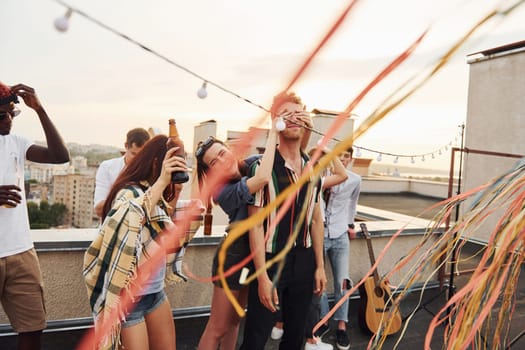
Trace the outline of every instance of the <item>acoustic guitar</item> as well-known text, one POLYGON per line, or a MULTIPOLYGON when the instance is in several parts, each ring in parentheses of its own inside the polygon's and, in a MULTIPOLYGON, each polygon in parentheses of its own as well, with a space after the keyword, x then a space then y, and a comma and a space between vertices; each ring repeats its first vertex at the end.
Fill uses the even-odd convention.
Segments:
MULTIPOLYGON (((359 325, 364 331, 370 334, 376 334, 381 330, 387 335, 394 334, 400 330, 402 323, 402 318, 398 309, 394 307, 391 308, 390 299, 390 289, 386 280, 380 280, 377 269, 374 268, 373 275, 366 279, 363 284, 359 286, 360 299, 359 312, 359 325)), ((365 223, 361 223, 360 226, 366 240, 371 264, 373 266, 375 263, 375 258, 373 250, 371 238, 365 223)))

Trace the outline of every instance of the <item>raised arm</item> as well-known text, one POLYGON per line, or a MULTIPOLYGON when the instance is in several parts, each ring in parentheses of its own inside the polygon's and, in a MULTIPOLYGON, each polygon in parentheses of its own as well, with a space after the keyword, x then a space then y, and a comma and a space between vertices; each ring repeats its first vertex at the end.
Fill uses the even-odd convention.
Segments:
MULTIPOLYGON (((335 157, 332 161, 332 172, 330 175, 326 176, 323 182, 323 190, 330 188, 343 182, 348 178, 348 173, 347 175, 346 169, 339 158, 340 157, 335 157)), ((325 150, 325 153, 329 153, 331 150, 325 150)))
POLYGON ((263 187, 270 181, 273 165, 277 140, 277 132, 275 126, 273 125, 275 122, 275 118, 272 122, 272 126, 269 132, 265 149, 260 164, 256 169, 254 176, 253 176, 247 180, 247 184, 249 192, 253 194, 258 191, 263 187))
MULTIPOLYGON (((161 199, 163 192, 167 186, 171 184, 171 173, 175 171, 188 171, 184 158, 177 156, 175 156, 175 152, 178 151, 179 147, 173 147, 167 151, 164 159, 162 164, 162 168, 160 176, 150 188, 149 193, 149 199, 151 204, 155 204, 161 199)), ((154 206, 152 206, 150 214, 154 214, 154 206)))
POLYGON ((303 152, 307 149, 311 135, 312 130, 314 126, 313 123, 310 113, 305 110, 298 116, 298 119, 304 123, 304 128, 305 130, 302 137, 301 142, 301 149, 303 152))
POLYGON ((18 84, 11 87, 11 91, 23 99, 25 104, 36 112, 39 118, 46 137, 47 147, 32 145, 28 150, 26 156, 28 160, 40 163, 47 163, 56 164, 65 163, 70 160, 68 151, 60 135, 44 109, 37 96, 34 89, 24 84, 18 84))

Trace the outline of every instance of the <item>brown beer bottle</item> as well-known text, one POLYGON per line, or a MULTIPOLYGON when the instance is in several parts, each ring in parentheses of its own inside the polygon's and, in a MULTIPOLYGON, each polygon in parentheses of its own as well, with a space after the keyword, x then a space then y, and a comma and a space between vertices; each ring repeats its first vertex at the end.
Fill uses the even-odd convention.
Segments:
POLYGON ((206 208, 206 212, 204 216, 204 235, 211 235, 212 231, 212 223, 213 217, 211 212, 212 208, 212 206, 210 202, 208 202, 206 208))
MULTIPOLYGON (((185 158, 185 154, 183 141, 180 137, 177 129, 176 124, 174 119, 169 119, 169 137, 170 139, 169 148, 176 147, 180 148, 173 154, 179 156, 185 158)), ((189 181, 189 177, 187 172, 181 171, 176 171, 172 173, 172 177, 171 182, 174 183, 184 183, 189 181)))

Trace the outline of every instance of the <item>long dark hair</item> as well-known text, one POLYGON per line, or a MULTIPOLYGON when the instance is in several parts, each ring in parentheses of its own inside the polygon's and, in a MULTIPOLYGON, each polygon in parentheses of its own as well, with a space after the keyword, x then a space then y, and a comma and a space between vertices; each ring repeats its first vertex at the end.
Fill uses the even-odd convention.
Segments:
MULTIPOLYGON (((167 145, 168 137, 164 135, 158 135, 146 142, 144 146, 134 158, 124 168, 112 186, 103 208, 102 220, 104 220, 108 213, 112 209, 112 204, 118 192, 124 187, 132 185, 139 185, 141 181, 147 180, 151 185, 157 180, 161 173, 162 167, 162 163, 168 149, 167 145)), ((175 192, 173 186, 168 186, 163 193, 165 200, 170 201, 174 198, 175 192)))

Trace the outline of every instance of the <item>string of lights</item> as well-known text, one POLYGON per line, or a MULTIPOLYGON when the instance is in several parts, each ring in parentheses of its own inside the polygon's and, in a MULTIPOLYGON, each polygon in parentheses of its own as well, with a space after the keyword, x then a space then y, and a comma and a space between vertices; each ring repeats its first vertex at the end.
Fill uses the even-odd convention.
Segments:
MULTIPOLYGON (((394 164, 397 164, 401 158, 410 158, 410 162, 414 164, 416 158, 420 158, 421 161, 426 161, 427 157, 431 159, 435 159, 436 155, 441 155, 449 149, 453 144, 453 143, 457 143, 458 139, 461 135, 461 129, 460 131, 453 141, 451 141, 437 149, 433 151, 425 153, 415 154, 400 154, 383 151, 380 151, 361 146, 354 143, 353 147, 355 151, 355 158, 360 158, 362 155, 362 151, 367 151, 373 153, 378 154, 376 160, 380 162, 383 160, 383 156, 389 156, 394 157, 394 164)), ((321 136, 324 136, 324 133, 313 128, 308 127, 302 124, 297 123, 287 118, 283 118, 289 122, 294 124, 299 125, 321 136)), ((336 142, 339 142, 343 141, 334 137, 330 139, 336 142)), ((463 127, 463 124, 458 127, 463 127)))
MULTIPOLYGON (((208 84, 218 89, 258 108, 268 113, 270 112, 268 109, 209 79, 178 63, 166 56, 123 33, 115 29, 95 18, 61 0, 53 0, 67 9, 65 14, 54 21, 55 28, 60 32, 66 32, 69 28, 69 20, 74 12, 75 13, 104 29, 116 35, 150 53, 170 64, 202 81, 202 85, 197 92, 197 96, 202 99, 207 98, 207 88, 208 84)), ((440 155, 452 145, 452 141, 447 144, 434 151, 420 154, 399 154, 376 150, 354 144, 355 156, 357 158, 361 157, 363 151, 365 151, 377 154, 376 161, 382 161, 383 156, 389 156, 394 157, 394 163, 398 163, 400 158, 410 158, 411 163, 415 163, 415 159, 420 158, 422 162, 427 158, 434 159, 436 154, 440 155)), ((312 132, 323 136, 325 134, 313 128, 305 127, 312 132)), ((340 142, 341 141, 333 136, 332 141, 340 142)), ((351 115, 357 115, 352 113, 351 115)))
POLYGON ((206 78, 190 69, 147 46, 125 34, 113 28, 78 9, 73 7, 61 0, 53 0, 68 9, 64 15, 64 16, 57 18, 54 22, 55 28, 60 32, 66 32, 69 28, 69 20, 73 12, 76 13, 104 29, 105 29, 119 36, 129 42, 154 55, 170 64, 202 81, 202 85, 197 92, 197 96, 202 99, 207 98, 207 84, 211 85, 222 91, 246 102, 266 112, 270 111, 262 106, 209 79, 206 78))

